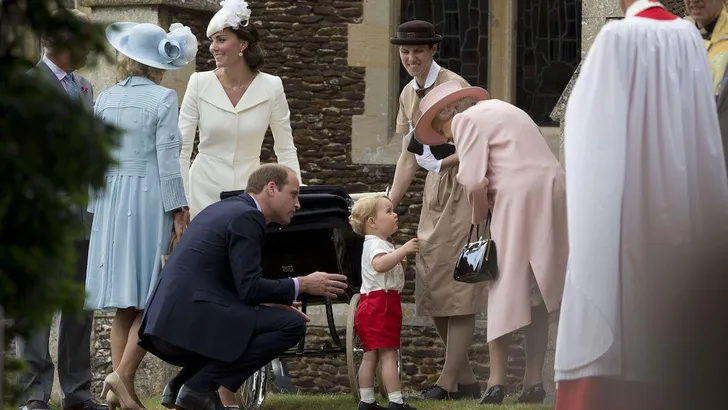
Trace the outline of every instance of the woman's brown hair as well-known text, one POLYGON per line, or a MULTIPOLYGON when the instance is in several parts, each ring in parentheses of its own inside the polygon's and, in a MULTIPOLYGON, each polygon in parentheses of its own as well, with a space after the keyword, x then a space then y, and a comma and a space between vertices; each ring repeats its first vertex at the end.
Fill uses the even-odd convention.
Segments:
POLYGON ((121 81, 130 76, 138 76, 146 78, 157 84, 161 83, 165 74, 165 70, 148 66, 132 59, 120 53, 119 54, 116 69, 118 81, 121 81))
POLYGON ((264 62, 264 53, 259 43, 259 34, 253 23, 251 23, 244 27, 240 26, 237 30, 232 30, 240 40, 248 42, 248 45, 243 52, 244 59, 249 68, 254 71, 258 71, 264 62))

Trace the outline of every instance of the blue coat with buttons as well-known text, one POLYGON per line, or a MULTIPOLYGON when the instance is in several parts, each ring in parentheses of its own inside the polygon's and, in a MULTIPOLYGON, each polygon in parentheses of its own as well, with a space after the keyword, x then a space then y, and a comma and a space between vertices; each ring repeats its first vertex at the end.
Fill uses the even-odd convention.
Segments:
POLYGON ((166 254, 173 228, 173 211, 187 205, 179 164, 181 144, 178 122, 178 98, 176 92, 156 84, 146 77, 129 77, 99 94, 94 107, 95 114, 104 121, 124 131, 119 146, 114 152, 117 163, 106 172, 104 188, 91 194, 88 211, 94 214, 89 250, 86 280, 86 308, 97 310, 134 307, 140 309, 144 307, 161 271, 161 255, 166 254))

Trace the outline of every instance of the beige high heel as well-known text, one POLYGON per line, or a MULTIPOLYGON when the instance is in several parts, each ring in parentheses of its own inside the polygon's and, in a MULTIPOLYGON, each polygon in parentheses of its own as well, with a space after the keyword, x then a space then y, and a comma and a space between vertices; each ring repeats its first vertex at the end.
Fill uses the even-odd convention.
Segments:
POLYGON ((142 409, 131 396, 127 390, 126 387, 119 376, 116 372, 111 372, 105 379, 103 385, 102 396, 108 396, 108 393, 113 392, 113 396, 112 397, 116 399, 122 410, 142 410, 142 409))
POLYGON ((114 393, 113 390, 109 390, 105 397, 109 410, 118 410, 120 409, 120 405, 119 401, 117 397, 114 393))

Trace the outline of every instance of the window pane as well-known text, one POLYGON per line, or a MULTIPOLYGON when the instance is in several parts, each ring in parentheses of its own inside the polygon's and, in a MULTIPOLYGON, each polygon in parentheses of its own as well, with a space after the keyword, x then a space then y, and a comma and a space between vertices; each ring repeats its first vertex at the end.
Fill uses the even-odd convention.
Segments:
MULTIPOLYGON (((436 32, 444 36, 439 53, 435 57, 435 61, 442 66, 459 74, 471 84, 486 88, 488 79, 488 46, 489 4, 488 0, 402 0, 401 7, 401 22, 413 20, 423 20, 432 22, 435 26, 436 32)), ((411 78, 400 64, 400 92, 411 78)))
POLYGON ((530 115, 538 125, 557 125, 549 116, 578 65, 581 57, 581 0, 518 0, 517 39, 517 71, 516 104, 530 115))

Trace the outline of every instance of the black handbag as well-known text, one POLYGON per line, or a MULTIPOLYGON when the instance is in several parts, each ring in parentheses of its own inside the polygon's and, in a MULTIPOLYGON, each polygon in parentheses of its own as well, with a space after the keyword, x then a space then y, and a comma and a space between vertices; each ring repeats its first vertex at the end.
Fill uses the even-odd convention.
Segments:
POLYGON ((459 282, 470 283, 475 283, 496 280, 499 272, 498 270, 496 244, 490 236, 490 224, 492 215, 489 209, 486 224, 486 228, 488 231, 488 239, 483 239, 479 233, 479 224, 476 228, 476 242, 470 242, 473 230, 472 224, 468 236, 468 242, 464 247, 460 254, 454 270, 454 280, 459 282))

